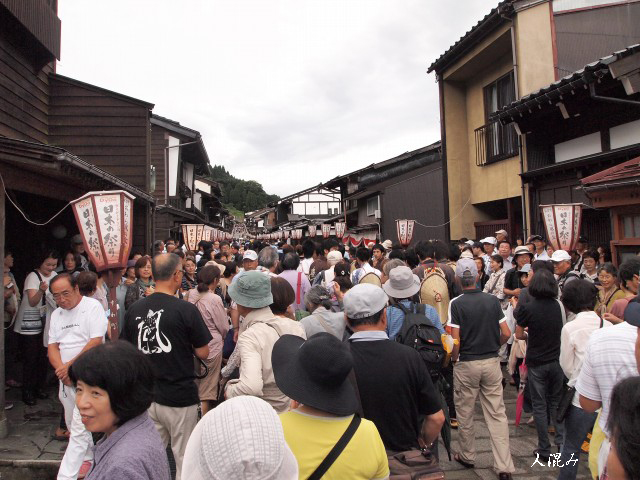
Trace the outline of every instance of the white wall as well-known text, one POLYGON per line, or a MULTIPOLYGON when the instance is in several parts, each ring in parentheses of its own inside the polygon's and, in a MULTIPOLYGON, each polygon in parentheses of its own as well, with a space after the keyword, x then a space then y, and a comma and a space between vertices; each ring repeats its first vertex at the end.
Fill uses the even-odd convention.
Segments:
POLYGON ((180 142, 178 138, 169 136, 168 141, 168 146, 173 148, 168 148, 168 187, 169 196, 173 197, 177 195, 178 168, 179 158, 179 146, 180 142))
POLYGON ((596 153, 600 153, 602 151, 600 131, 595 133, 576 138, 568 141, 557 144, 554 146, 555 152, 555 162, 558 163, 596 153))
POLYGON ((610 141, 611 149, 619 148, 635 144, 640 143, 640 119, 635 121, 631 122, 614 127, 610 129, 610 141))

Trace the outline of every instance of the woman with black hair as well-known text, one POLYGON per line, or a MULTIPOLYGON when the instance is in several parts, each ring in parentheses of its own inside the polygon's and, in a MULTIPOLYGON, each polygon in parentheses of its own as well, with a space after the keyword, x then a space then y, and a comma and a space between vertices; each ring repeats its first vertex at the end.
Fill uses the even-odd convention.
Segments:
POLYGON ((618 281, 618 272, 616 267, 612 263, 608 262, 602 265, 598 271, 598 278, 600 282, 601 288, 598 295, 598 300, 594 308, 595 312, 603 318, 606 313, 610 313, 611 309, 616 301, 620 299, 624 299, 626 295, 624 291, 619 288, 618 281))
POLYGON ((334 275, 335 273, 333 288, 334 297, 332 300, 333 305, 331 309, 334 312, 343 312, 343 303, 342 303, 344 295, 353 287, 350 276, 350 265, 344 261, 334 265, 334 275))
POLYGON ((160 436, 147 412, 152 402, 154 393, 154 379, 151 365, 147 357, 127 342, 120 340, 100 345, 79 356, 69 370, 69 375, 76 388, 76 405, 87 430, 94 433, 104 433, 104 437, 94 446, 94 464, 86 479, 91 480, 133 479, 138 480, 167 480, 171 478, 165 449, 160 436))
POLYGON ((86 270, 82 266, 81 255, 71 250, 67 251, 62 258, 62 269, 60 273, 67 273, 75 278, 81 272, 86 270))
MULTIPOLYGON (((485 262, 484 258, 480 257, 474 257, 474 260, 478 269, 478 279, 476 282, 476 287, 483 292, 486 285, 489 280, 490 276, 486 274, 485 262)), ((467 251, 471 252, 470 247, 467 251)))
POLYGON ((556 422, 556 414, 562 391, 564 380, 564 375, 559 363, 561 331, 566 318, 562 304, 557 300, 558 286, 553 274, 544 268, 535 273, 527 290, 532 299, 527 303, 518 307, 513 313, 517 323, 515 335, 518 340, 527 340, 526 362, 528 369, 528 380, 533 408, 533 415, 538 435, 538 447, 533 453, 546 463, 551 453, 548 435, 548 421, 549 415, 555 428, 555 445, 560 446, 563 442, 563 424, 556 422))
POLYGON ((209 351, 208 359, 204 360, 208 370, 207 376, 198 382, 199 397, 201 401, 203 415, 213 407, 218 398, 218 386, 222 361, 222 347, 229 328, 229 324, 226 312, 221 297, 215 293, 220 277, 220 269, 212 264, 202 268, 198 273, 198 287, 188 291, 184 299, 197 307, 208 329, 212 336, 212 340, 208 343, 209 351))
POLYGON ((299 311, 305 311, 305 306, 303 300, 307 292, 311 289, 311 285, 306 275, 299 269, 300 263, 300 259, 296 254, 291 252, 284 255, 284 257, 281 263, 283 270, 278 276, 286 280, 291 286, 295 293, 294 300, 292 304, 294 314, 299 311))
POLYGON ((19 334, 19 345, 23 358, 23 386, 22 399, 25 404, 32 406, 37 403, 36 397, 42 399, 49 398, 44 390, 47 366, 47 357, 48 333, 51 314, 57 306, 49 289, 49 283, 57 275, 55 271, 60 258, 57 252, 49 250, 39 255, 36 259, 36 268, 27 275, 24 284, 24 291, 21 304, 16 317, 14 331, 19 334))
MULTIPOLYGON (((509 302, 504 293, 504 285, 506 274, 506 272, 503 267, 504 259, 500 255, 496 254, 490 257, 490 269, 492 273, 486 282, 483 291, 495 296, 500 301, 501 307, 504 311, 507 307, 509 302)), ((481 257, 475 257, 474 260, 482 260, 484 266, 484 259, 481 257)))
POLYGON ((136 261, 135 266, 136 281, 132 284, 128 286, 125 299, 125 310, 128 310, 130 306, 138 300, 154 293, 155 289, 155 283, 152 276, 152 261, 150 256, 142 256, 136 261))
MULTIPOLYGON (((589 281, 580 279, 566 284, 563 291, 562 302, 567 311, 575 314, 575 319, 563 326, 561 333, 561 342, 559 362, 565 375, 569 380, 566 386, 574 387, 581 369, 588 342, 592 333, 600 328, 612 326, 610 322, 601 320, 597 313, 593 311, 599 290, 589 281)), ((584 411, 581 407, 579 401, 579 396, 576 392, 564 416, 565 436, 561 450, 562 462, 565 466, 561 469, 558 478, 560 480, 572 480, 576 478, 578 467, 578 462, 568 462, 573 459, 579 460, 581 446, 595 422, 597 414, 584 411)))
POLYGON ((184 261, 184 273, 182 281, 181 288, 183 294, 192 289, 197 288, 198 282, 196 276, 196 263, 194 257, 187 257, 184 261))

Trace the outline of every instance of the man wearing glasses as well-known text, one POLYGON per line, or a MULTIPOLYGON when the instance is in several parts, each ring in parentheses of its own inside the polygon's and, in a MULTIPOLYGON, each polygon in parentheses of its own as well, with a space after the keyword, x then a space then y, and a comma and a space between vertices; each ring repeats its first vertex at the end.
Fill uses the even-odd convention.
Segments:
POLYGON ((99 301, 81 295, 76 284, 76 279, 63 272, 51 280, 49 288, 58 306, 51 316, 49 331, 48 357, 60 382, 59 398, 64 408, 66 425, 70 430, 71 436, 57 478, 61 480, 83 478, 91 468, 93 457, 93 443, 91 433, 86 430, 78 410, 75 405, 75 389, 69 377, 69 368, 79 355, 103 342, 107 327, 107 318, 99 301))
POLYGON ((183 456, 189 437, 197 422, 198 389, 194 381, 194 354, 201 359, 207 359, 209 352, 208 344, 212 337, 196 305, 174 297, 181 284, 184 273, 181 259, 175 253, 157 254, 152 261, 152 271, 156 286, 154 293, 133 303, 127 311, 121 336, 135 346, 151 360, 156 378, 154 400, 149 409, 149 413, 165 445, 170 442, 176 463, 176 480, 180 480, 183 456))

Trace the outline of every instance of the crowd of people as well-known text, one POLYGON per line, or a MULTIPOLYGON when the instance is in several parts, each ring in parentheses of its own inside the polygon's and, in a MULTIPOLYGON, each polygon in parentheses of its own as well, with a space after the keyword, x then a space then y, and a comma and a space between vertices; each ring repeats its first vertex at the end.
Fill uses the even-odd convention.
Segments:
POLYGON ((62 412, 56 437, 69 440, 57 479, 171 479, 166 449, 169 445, 176 467, 176 479, 382 479, 404 474, 441 479, 439 437, 453 460, 472 470, 476 461, 474 413, 478 399, 490 434, 494 470, 499 480, 511 479, 514 472, 503 389, 518 389, 517 425, 523 412, 539 437, 530 463, 560 466, 558 479, 574 479, 586 451, 594 479, 640 479, 640 298, 640 257, 627 257, 615 268, 606 249, 594 249, 581 237, 574 251, 552 250, 539 234, 512 243, 502 229, 494 237, 450 243, 425 239, 406 249, 389 241, 349 249, 335 239, 272 244, 261 242, 200 242, 193 252, 175 240, 155 241, 150 253, 133 252, 117 289, 119 339, 108 338, 109 289, 88 260, 78 234, 64 255, 46 249, 34 259, 34 271, 20 273, 24 288, 17 288, 11 251, 5 250, 4 268, 7 387, 22 389, 22 402, 30 406, 47 397, 47 371, 55 372, 62 412), (451 429, 457 429, 459 449, 450 453, 451 429), (14 367, 19 356, 23 373, 14 367))

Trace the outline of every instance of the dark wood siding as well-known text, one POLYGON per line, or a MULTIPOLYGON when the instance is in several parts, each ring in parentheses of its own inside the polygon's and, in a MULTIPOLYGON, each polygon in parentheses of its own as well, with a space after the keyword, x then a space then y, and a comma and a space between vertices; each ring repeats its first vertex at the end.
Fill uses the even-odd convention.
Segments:
MULTIPOLYGON (((413 219, 425 225, 439 225, 445 223, 444 198, 444 184, 441 161, 412 172, 409 177, 400 177, 398 181, 386 187, 381 198, 382 220, 382 240, 391 239, 395 244, 397 240, 396 219, 413 219)), ((446 236, 445 227, 426 228, 416 224, 413 244, 420 240, 433 239, 445 240, 446 236)))
POLYGON ((50 130, 50 143, 64 148, 99 167, 146 191, 148 187, 148 155, 149 109, 143 106, 130 103, 125 100, 118 98, 77 85, 70 84, 53 77, 51 83, 50 130))
POLYGON ((0 5, 8 10, 22 25, 27 31, 37 39, 41 46, 45 48, 47 52, 57 58, 60 58, 61 37, 61 22, 56 13, 57 5, 51 5, 47 0, 33 0, 29 1, 21 0, 0 0, 0 5))
POLYGON ((587 64, 612 53, 637 43, 640 36, 640 3, 629 3, 628 4, 571 12, 554 16, 558 62, 558 77, 562 77, 581 69, 587 64))
POLYGON ((0 135, 20 139, 48 143, 48 128, 47 124, 49 107, 49 79, 48 75, 53 69, 51 64, 46 65, 42 70, 36 70, 31 61, 21 54, 20 49, 15 47, 5 35, 0 35, 0 135))

